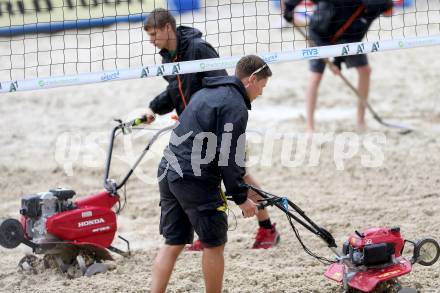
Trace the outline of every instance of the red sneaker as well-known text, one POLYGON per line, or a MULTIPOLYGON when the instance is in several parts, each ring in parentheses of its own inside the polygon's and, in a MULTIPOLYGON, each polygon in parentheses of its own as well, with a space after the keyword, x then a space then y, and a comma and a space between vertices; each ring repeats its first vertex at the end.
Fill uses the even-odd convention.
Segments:
POLYGON ((266 249, 271 248, 275 246, 279 243, 280 239, 280 236, 275 227, 276 226, 275 222, 270 229, 266 229, 261 227, 260 226, 258 230, 255 239, 255 241, 252 247, 254 249, 266 249))
POLYGON ((191 244, 186 246, 185 249, 187 251, 202 251, 204 247, 203 246, 199 239, 195 241, 191 244))

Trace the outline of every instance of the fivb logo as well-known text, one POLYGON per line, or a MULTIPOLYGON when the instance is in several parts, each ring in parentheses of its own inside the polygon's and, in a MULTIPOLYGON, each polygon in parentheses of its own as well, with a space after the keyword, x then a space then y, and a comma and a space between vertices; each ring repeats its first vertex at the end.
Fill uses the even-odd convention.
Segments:
POLYGON ((105 223, 105 220, 102 218, 98 218, 100 219, 94 219, 81 222, 78 223, 78 228, 85 227, 92 225, 98 224, 105 223))
POLYGON ((302 56, 307 58, 318 57, 319 55, 319 50, 316 48, 312 48, 310 49, 303 49, 302 52, 302 56))

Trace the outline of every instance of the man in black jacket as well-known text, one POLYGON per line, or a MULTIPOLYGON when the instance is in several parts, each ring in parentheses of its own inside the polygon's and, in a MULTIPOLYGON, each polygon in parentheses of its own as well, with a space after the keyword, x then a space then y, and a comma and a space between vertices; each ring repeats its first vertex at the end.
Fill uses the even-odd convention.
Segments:
POLYGON ((225 211, 226 200, 220 189, 222 179, 226 188, 226 195, 233 199, 243 212, 244 217, 252 217, 258 212, 256 204, 248 198, 248 191, 244 184, 245 134, 251 102, 261 95, 272 72, 267 65, 259 56, 251 55, 242 58, 237 64, 235 76, 205 78, 203 89, 194 94, 190 103, 180 117, 178 126, 174 129, 159 168, 159 184, 161 209, 160 230, 165 239, 165 245, 161 247, 153 265, 153 271, 151 292, 165 292, 174 265, 185 244, 192 243, 195 230, 204 247, 202 261, 206 292, 221 292, 224 269, 224 261, 223 252, 227 237, 228 226, 225 211))
MULTIPOLYGON (((355 42, 360 42, 364 37, 373 21, 382 13, 392 8, 393 3, 392 0, 312 0, 316 6, 315 11, 310 21, 309 34, 313 46, 321 46, 355 42)), ((357 115, 357 124, 360 131, 366 129, 365 116, 366 101, 368 97, 370 82, 371 71, 366 54, 361 54, 334 58, 334 65, 330 68, 335 74, 339 74, 341 67, 341 63, 345 63, 347 68, 354 67, 358 70, 358 91, 363 99, 358 100, 357 115)), ((311 74, 306 92, 307 108, 307 129, 310 133, 314 131, 314 113, 316 105, 318 90, 326 65, 323 59, 310 60, 310 68, 311 74)), ((288 21, 294 23, 294 8, 303 0, 285 0, 284 7, 284 18, 288 21)))
MULTIPOLYGON (((163 59, 163 63, 213 58, 217 58, 218 54, 210 44, 201 38, 202 33, 196 29, 183 26, 176 27, 176 22, 174 18, 167 10, 159 8, 152 11, 144 25, 144 29, 150 37, 150 42, 160 49, 160 54, 163 59)), ((147 111, 147 117, 149 123, 153 122, 156 114, 165 114, 175 110, 179 116, 188 104, 193 94, 202 88, 202 81, 204 77, 223 76, 227 75, 226 70, 218 70, 170 76, 163 77, 168 81, 168 85, 165 91, 164 91, 151 101, 150 107, 147 111)), ((268 248, 272 247, 278 243, 280 236, 275 228, 275 224, 272 224, 267 209, 261 209, 257 214, 257 218, 259 225, 253 248, 268 248)), ((191 250, 200 250, 204 248, 198 240, 188 248, 191 250)), ((246 183, 257 186, 258 185, 248 173, 245 177, 246 183)), ((257 199, 260 197, 254 192, 250 192, 251 199, 257 199)))

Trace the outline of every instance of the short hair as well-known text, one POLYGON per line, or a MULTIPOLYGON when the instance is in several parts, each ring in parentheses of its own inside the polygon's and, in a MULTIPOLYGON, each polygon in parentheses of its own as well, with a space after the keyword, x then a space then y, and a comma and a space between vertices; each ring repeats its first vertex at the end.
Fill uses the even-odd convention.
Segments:
POLYGON ((157 8, 152 11, 151 12, 148 17, 144 24, 144 30, 147 31, 151 29, 156 29, 154 28, 162 29, 169 23, 174 31, 176 31, 176 21, 173 15, 167 10, 163 8, 157 8))
POLYGON ((235 73, 236 77, 240 79, 251 76, 254 73, 258 80, 266 78, 272 76, 272 71, 264 60, 258 56, 254 55, 249 55, 242 57, 239 61, 236 66, 235 73))

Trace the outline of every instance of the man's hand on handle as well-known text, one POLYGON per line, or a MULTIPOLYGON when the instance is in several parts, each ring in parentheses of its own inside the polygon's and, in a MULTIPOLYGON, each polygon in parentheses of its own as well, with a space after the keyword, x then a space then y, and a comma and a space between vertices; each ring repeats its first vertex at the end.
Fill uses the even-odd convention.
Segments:
POLYGON ((239 205, 239 206, 242 211, 244 217, 246 218, 251 217, 257 214, 258 212, 257 204, 255 204, 252 200, 248 199, 243 203, 239 205))
POLYGON ((145 115, 147 119, 146 123, 149 124, 153 123, 154 122, 156 118, 156 114, 149 108, 148 108, 145 114, 145 115))

